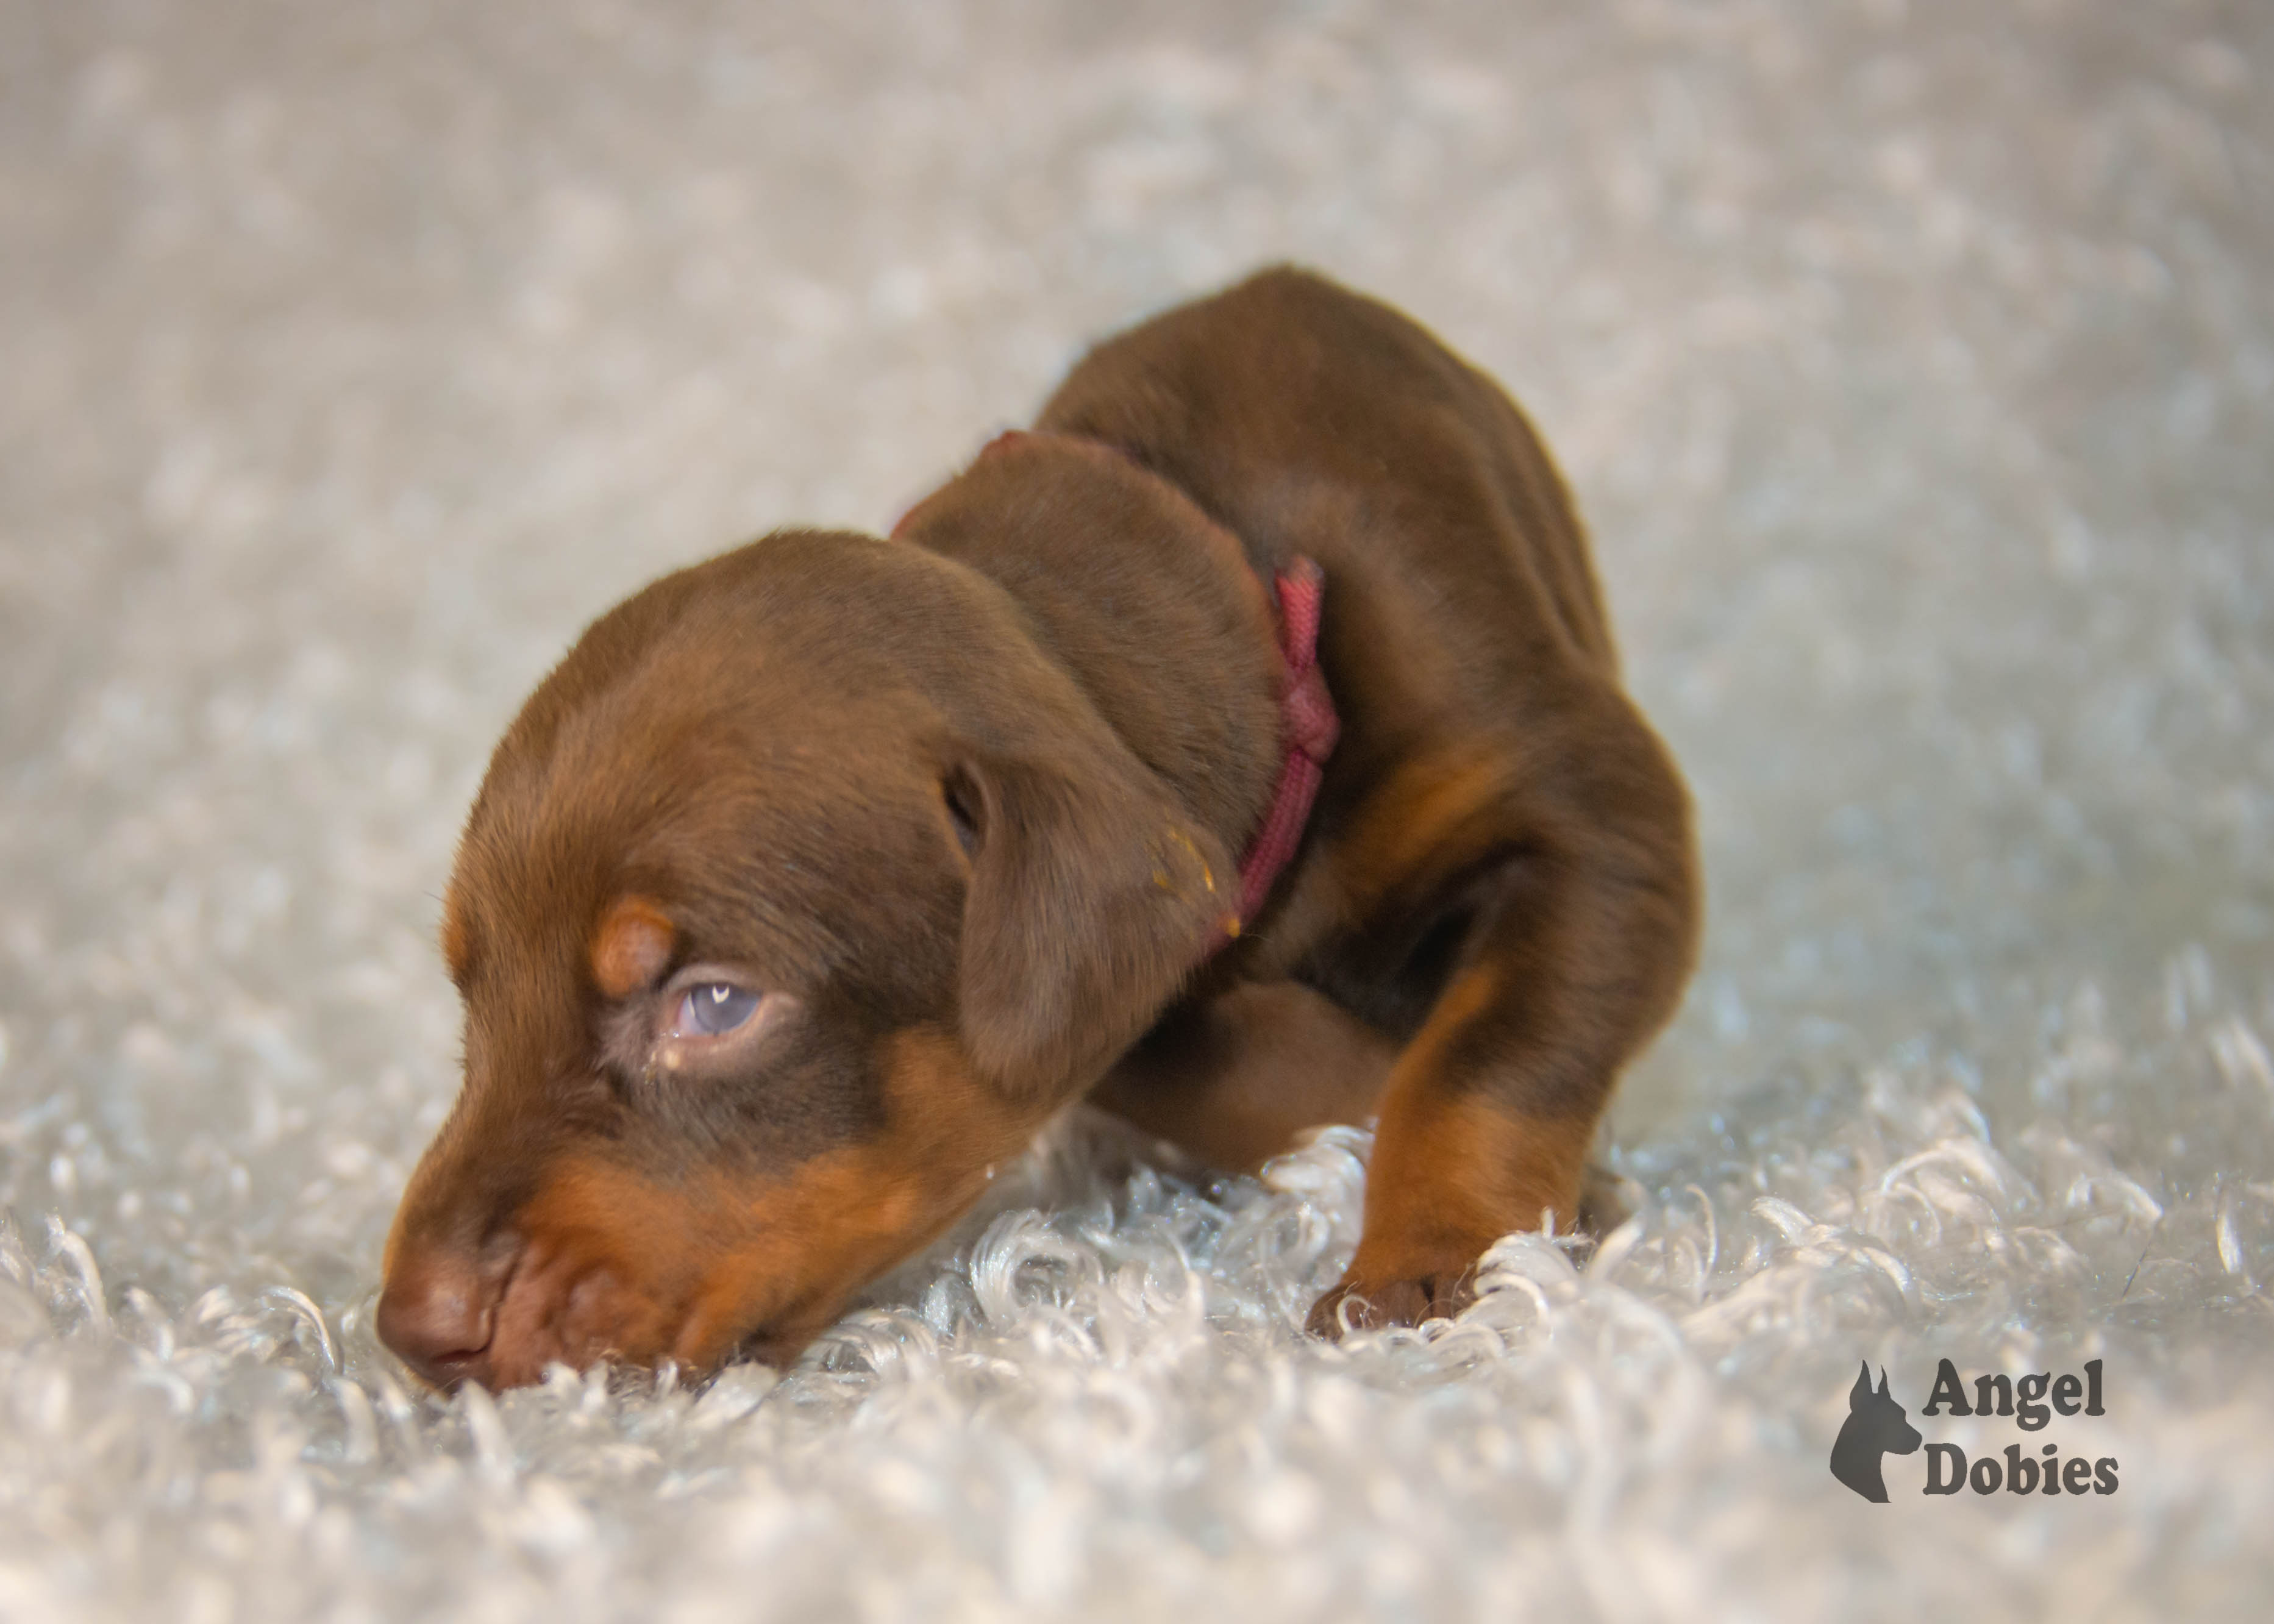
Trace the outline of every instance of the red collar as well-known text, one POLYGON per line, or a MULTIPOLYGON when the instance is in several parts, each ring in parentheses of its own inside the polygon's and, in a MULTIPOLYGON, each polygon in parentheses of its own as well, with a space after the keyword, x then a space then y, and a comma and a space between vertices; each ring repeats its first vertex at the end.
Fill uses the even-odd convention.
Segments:
MULTIPOLYGON (((1324 586, 1323 572, 1314 560, 1298 554, 1273 577, 1277 640, 1283 665, 1279 698, 1282 766, 1274 797, 1240 864, 1239 912, 1228 919, 1219 948, 1254 920, 1299 844, 1339 730, 1338 717, 1315 656, 1324 586)), ((1046 431, 1009 431, 998 435, 980 453, 982 458, 1026 440, 1049 439, 1093 455, 1103 454, 1157 479, 1162 477, 1110 442, 1046 431)), ((894 526, 893 536, 900 536, 917 509, 912 509, 894 526)))
POLYGON ((1324 765, 1339 738, 1339 719, 1315 655, 1324 584, 1322 569, 1309 557, 1298 555, 1275 576, 1279 642, 1284 666, 1280 697, 1281 741, 1284 754, 1279 781, 1271 804, 1240 865, 1239 925, 1254 921, 1299 845, 1322 778, 1324 765))

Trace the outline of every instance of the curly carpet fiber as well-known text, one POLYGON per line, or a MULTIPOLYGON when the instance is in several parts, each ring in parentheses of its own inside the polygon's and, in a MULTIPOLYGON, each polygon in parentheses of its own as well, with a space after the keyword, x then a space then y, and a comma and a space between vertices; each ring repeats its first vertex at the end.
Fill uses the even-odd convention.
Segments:
POLYGON ((2264 1618, 2274 1592, 2274 12, 2249 4, 1767 0, 1114 5, 938 0, 877 5, 0 1, 0 1608, 6 1620, 1547 1619, 2264 1618), (794 520, 877 527, 1041 395, 1088 337, 1275 258, 1299 258, 1412 310, 1531 406, 1589 515, 1632 680, 1694 780, 1713 898, 1706 957, 1683 1015, 1627 1085, 1614 1154, 1634 1216, 1594 1249, 1510 1237, 1464 1320, 1323 1347, 1296 1327, 1352 1245, 1367 1139, 1334 1130, 1254 1181, 1213 1182, 1080 1116, 787 1376, 738 1367, 705 1387, 606 1373, 445 1403, 410 1395, 370 1331, 379 1244, 400 1184, 454 1087, 455 1006, 429 944, 454 832, 495 733, 584 620, 663 568, 794 520), (1886 1457, 1887 1505, 1858 1499, 1826 1467, 1864 1359, 1936 1450, 1886 1457), (2101 1416, 1923 1413, 1942 1360, 1963 1380, 2102 1371, 2101 1416), (2012 1492, 2046 1447, 2111 1467, 2114 1493, 2012 1492), (1958 1450, 2002 1486, 1924 1492, 1958 1450))

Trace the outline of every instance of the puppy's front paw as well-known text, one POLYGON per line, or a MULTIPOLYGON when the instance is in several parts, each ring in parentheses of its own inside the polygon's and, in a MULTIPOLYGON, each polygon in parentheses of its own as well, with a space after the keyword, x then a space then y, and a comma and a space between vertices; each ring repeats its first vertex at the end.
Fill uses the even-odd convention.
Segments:
POLYGON ((1432 1318, 1451 1318, 1476 1300, 1474 1256, 1461 1261, 1449 1261, 1442 1269, 1402 1274, 1394 1270, 1379 1276, 1354 1263, 1343 1279, 1314 1304, 1306 1320, 1307 1332, 1330 1341, 1339 1340, 1345 1330, 1364 1330, 1392 1326, 1412 1326, 1432 1318))

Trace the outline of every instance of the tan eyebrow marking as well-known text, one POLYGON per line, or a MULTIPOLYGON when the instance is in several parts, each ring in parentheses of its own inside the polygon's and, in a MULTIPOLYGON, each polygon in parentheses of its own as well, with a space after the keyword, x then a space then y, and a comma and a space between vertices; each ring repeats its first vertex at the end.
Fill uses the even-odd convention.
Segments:
POLYGON ((601 991, 610 998, 622 998, 651 984, 668 963, 676 939, 674 928, 657 903, 641 896, 628 896, 618 899, 604 914, 591 941, 590 954, 592 974, 601 991))

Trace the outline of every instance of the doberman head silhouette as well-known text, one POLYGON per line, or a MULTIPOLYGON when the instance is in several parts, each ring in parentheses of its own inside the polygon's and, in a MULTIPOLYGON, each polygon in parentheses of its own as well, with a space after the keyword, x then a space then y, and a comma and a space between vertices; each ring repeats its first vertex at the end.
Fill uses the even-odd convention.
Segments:
POLYGON ((1885 1504, 1889 1498, 1882 1478, 1882 1457, 1886 1452, 1907 1455, 1919 1449, 1922 1436, 1909 1424, 1904 1409, 1889 1395, 1884 1366, 1876 1392, 1872 1387, 1867 1361, 1849 1393, 1850 1413, 1834 1442, 1829 1464, 1834 1477, 1865 1499, 1885 1504))

